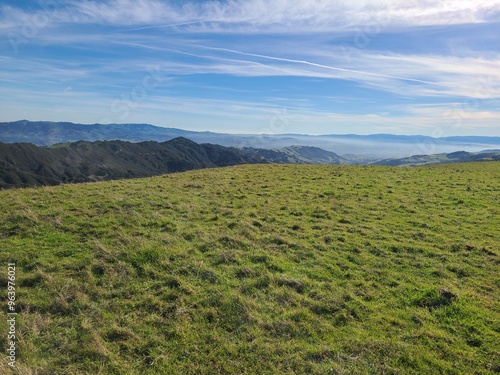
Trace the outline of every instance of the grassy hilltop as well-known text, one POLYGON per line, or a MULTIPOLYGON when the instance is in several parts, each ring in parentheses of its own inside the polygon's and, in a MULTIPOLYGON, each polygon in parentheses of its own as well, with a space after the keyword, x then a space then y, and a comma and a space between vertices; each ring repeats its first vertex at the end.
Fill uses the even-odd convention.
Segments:
MULTIPOLYGON (((500 372, 499 246, 500 242, 500 162, 404 168, 335 166, 255 165, 201 170, 152 178, 30 189, 0 191, 0 281, 6 296, 7 262, 17 263, 18 344, 17 373, 42 375, 69 374, 493 374, 500 372)), ((0 374, 10 373, 2 343, 0 374)), ((5 317, 0 322, 2 341, 8 328, 5 317)), ((3 297, 2 312, 8 307, 3 297)))

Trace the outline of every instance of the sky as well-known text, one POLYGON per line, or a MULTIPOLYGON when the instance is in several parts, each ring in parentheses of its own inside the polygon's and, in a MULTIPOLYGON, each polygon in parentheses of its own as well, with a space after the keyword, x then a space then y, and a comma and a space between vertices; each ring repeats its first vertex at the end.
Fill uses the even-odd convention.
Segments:
POLYGON ((253 134, 418 134, 440 137, 459 135, 500 136, 500 0, 219 0, 206 1, 154 0, 2 0, 0 6, 0 121, 37 120, 85 123, 146 123, 189 130, 253 134))

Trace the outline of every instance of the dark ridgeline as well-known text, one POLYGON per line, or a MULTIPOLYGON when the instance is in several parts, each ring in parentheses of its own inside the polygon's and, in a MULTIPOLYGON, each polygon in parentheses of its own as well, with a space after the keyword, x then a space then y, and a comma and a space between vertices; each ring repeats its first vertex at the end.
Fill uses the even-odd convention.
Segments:
POLYGON ((204 168, 229 166, 242 164, 269 163, 320 164, 339 164, 345 160, 334 153, 313 147, 298 147, 294 146, 277 150, 267 150, 247 148, 241 149, 210 144, 198 144, 185 138, 180 137, 161 143, 151 141, 138 143, 122 141, 102 141, 90 142, 84 141, 47 147, 39 147, 28 143, 0 144, 0 188, 23 187, 119 179, 147 177, 164 174, 204 168))

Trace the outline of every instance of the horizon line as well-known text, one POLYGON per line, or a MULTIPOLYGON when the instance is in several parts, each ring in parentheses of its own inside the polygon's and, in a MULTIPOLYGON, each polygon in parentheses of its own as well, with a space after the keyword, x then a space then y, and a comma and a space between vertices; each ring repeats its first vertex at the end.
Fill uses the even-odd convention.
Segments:
POLYGON ((279 133, 275 132, 267 133, 239 133, 219 132, 208 130, 189 130, 175 127, 155 125, 148 123, 81 123, 69 121, 34 120, 20 119, 21 120, 9 121, 0 121, 0 124, 16 123, 23 122, 33 123, 38 122, 61 124, 68 124, 88 126, 97 125, 103 126, 116 125, 143 125, 150 126, 161 129, 172 129, 195 133, 208 133, 229 135, 252 136, 309 136, 313 137, 330 136, 328 137, 337 136, 387 136, 410 137, 422 137, 434 139, 442 139, 454 137, 466 138, 469 137, 492 138, 500 138, 500 135, 451 135, 439 137, 434 137, 429 135, 417 134, 376 133, 363 134, 351 133, 323 133, 319 134, 301 133, 279 133))

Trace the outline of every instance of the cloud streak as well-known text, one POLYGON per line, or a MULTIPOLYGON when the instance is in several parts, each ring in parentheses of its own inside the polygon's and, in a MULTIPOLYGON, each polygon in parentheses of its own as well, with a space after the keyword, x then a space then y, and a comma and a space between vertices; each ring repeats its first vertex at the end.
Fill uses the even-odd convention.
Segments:
POLYGON ((337 1, 321 0, 279 0, 270 2, 262 0, 248 0, 184 2, 182 6, 175 6, 173 2, 134 0, 114 0, 103 3, 93 1, 73 2, 75 8, 89 19, 102 23, 121 24, 157 24, 160 28, 164 20, 171 24, 195 24, 199 26, 187 28, 187 31, 250 31, 259 32, 259 30, 285 32, 304 31, 329 31, 348 28, 352 25, 362 25, 368 22, 378 22, 387 26, 391 24, 401 26, 444 25, 487 22, 500 13, 500 2, 495 0, 445 0, 438 2, 424 0, 404 2, 394 0, 374 1, 359 0, 355 2, 344 0, 337 1))
POLYGON ((303 60, 290 59, 252 53, 251 53, 223 48, 210 47, 204 46, 200 46, 200 47, 212 50, 224 51, 242 55, 255 57, 278 61, 282 61, 306 65, 331 70, 362 75, 375 76, 373 77, 385 78, 429 84, 437 84, 433 82, 416 79, 390 75, 344 68, 321 64, 303 60))
MULTIPOLYGON (((279 0, 273 1, 255 0, 193 1, 181 2, 152 0, 64 1, 60 0, 58 9, 39 9, 37 13, 45 15, 54 22, 93 23, 122 26, 132 26, 128 31, 139 31, 154 28, 183 27, 184 32, 214 32, 261 33, 274 32, 283 33, 344 31, 368 24, 385 28, 398 27, 440 25, 453 25, 488 22, 497 19, 500 14, 500 0, 443 0, 439 2, 424 0, 405 2, 394 0, 359 0, 355 2, 346 0, 279 0)), ((14 22, 17 20, 22 22, 33 15, 4 5, 1 12, 14 22)))

